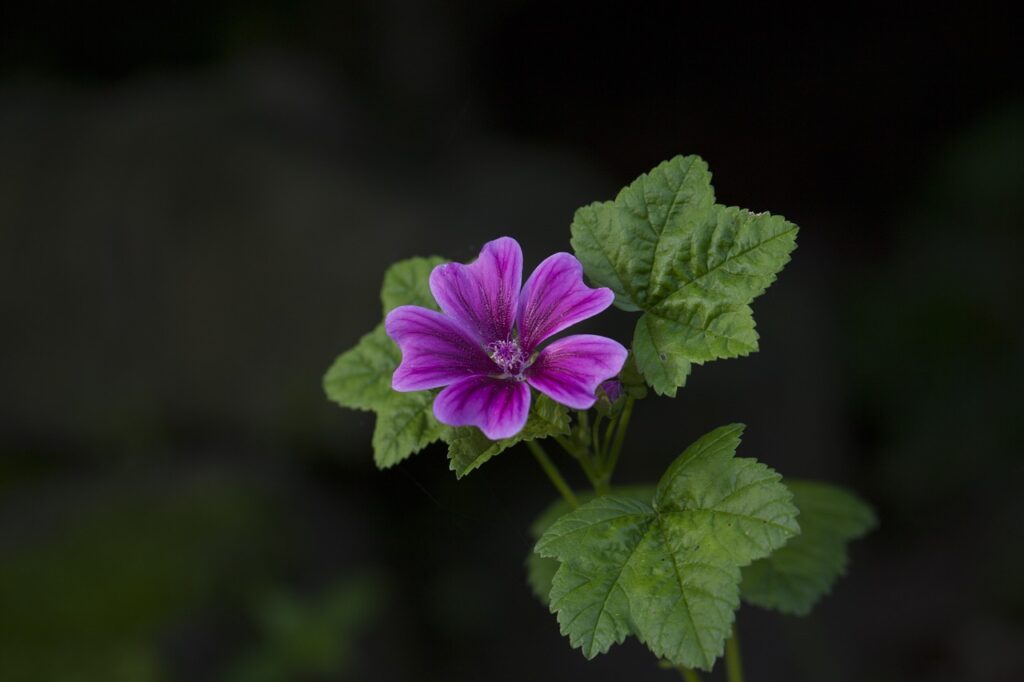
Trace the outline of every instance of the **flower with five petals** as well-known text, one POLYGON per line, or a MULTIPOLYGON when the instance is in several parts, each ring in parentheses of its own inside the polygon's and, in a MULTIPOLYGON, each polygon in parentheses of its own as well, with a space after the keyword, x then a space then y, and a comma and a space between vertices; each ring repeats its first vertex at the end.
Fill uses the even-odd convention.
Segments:
POLYGON ((397 307, 386 316, 385 331, 401 348, 402 360, 392 377, 392 388, 404 392, 446 387, 436 396, 432 410, 439 421, 450 426, 477 426, 491 440, 513 437, 525 426, 531 402, 530 386, 572 409, 589 409, 595 401, 598 384, 619 373, 628 353, 618 342, 596 335, 569 335, 540 348, 545 339, 608 308, 615 296, 609 288, 591 289, 583 283, 581 263, 570 253, 556 253, 544 260, 522 286, 522 251, 515 239, 504 237, 485 244, 477 260, 470 264, 450 263, 435 267, 430 276, 429 287, 442 312, 411 305, 397 307))

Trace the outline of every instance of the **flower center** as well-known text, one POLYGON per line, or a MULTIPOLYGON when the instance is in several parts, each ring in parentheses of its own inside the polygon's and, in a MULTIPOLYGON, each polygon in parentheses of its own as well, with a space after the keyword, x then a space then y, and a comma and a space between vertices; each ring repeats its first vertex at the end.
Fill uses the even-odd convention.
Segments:
POLYGON ((524 353, 515 340, 497 341, 488 344, 485 348, 490 358, 501 369, 503 373, 519 380, 524 380, 523 373, 527 365, 528 356, 524 353))

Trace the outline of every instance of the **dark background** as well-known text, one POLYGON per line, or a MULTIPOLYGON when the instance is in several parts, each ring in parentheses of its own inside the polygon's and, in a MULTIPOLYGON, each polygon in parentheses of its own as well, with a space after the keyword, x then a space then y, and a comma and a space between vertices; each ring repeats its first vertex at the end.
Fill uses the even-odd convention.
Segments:
MULTIPOLYGON (((622 482, 652 481, 686 444, 718 424, 747 422, 743 451, 792 476, 825 478, 860 491, 879 510, 881 528, 852 548, 851 572, 806 620, 743 607, 738 618, 749 680, 1024 680, 1024 607, 1020 390, 1024 361, 1020 316, 1024 135, 1018 24, 998 9, 966 4, 956 11, 698 3, 382 2, 177 3, 164 11, 109 11, 87 4, 20 3, 0 11, 0 679, 5 681, 320 680, 671 680, 635 640, 587 663, 525 586, 526 526, 554 495, 526 451, 512 450, 457 484, 437 446, 382 474, 371 462, 372 416, 338 409, 323 398, 319 380, 332 359, 377 323, 379 277, 395 259, 433 253, 468 261, 485 241, 507 233, 524 243, 527 269, 567 244, 572 213, 677 153, 700 153, 711 165, 720 202, 783 214, 803 227, 794 261, 755 307, 762 343, 754 357, 697 367, 679 399, 642 402, 618 474, 622 482)), ((627 341, 632 318, 613 311, 596 328, 627 341)))

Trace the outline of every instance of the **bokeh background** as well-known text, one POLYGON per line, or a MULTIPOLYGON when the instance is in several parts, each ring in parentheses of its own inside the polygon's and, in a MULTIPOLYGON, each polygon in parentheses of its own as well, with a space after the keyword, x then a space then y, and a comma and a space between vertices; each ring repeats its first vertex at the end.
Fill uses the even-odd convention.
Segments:
MULTIPOLYGON (((719 201, 782 214, 801 225, 800 247, 782 277, 755 306, 762 341, 760 354, 697 368, 677 401, 647 399, 637 414, 618 479, 649 482, 692 438, 731 420, 749 424, 743 451, 792 476, 825 478, 854 488, 876 505, 882 525, 853 548, 851 572, 806 620, 743 607, 738 618, 750 680, 1024 680, 1021 381, 1024 377, 1020 228, 1024 227, 1024 107, 1019 26, 998 8, 966 3, 958 10, 660 2, 607 6, 591 2, 392 0, 179 2, 162 9, 107 10, 88 3, 18 3, 0 9, 0 680, 7 682, 228 680, 674 680, 633 640, 591 663, 571 648, 524 583, 529 523, 554 495, 526 451, 510 451, 457 484, 437 446, 384 473, 374 470, 369 444, 373 416, 338 409, 324 399, 319 380, 331 361, 377 322, 379 277, 397 258, 435 254, 468 261, 486 240, 509 233, 525 244, 528 269, 552 251, 567 249, 572 213, 676 153, 698 153, 711 163, 719 201)), ((626 341, 631 318, 613 311, 594 327, 626 341)))

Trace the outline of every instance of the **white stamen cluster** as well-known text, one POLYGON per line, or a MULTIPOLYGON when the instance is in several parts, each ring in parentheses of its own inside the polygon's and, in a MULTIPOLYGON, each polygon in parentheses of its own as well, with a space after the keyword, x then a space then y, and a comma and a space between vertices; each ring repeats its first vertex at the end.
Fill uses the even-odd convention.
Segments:
POLYGON ((522 350, 516 340, 508 340, 506 341, 495 341, 485 347, 488 355, 504 374, 523 381, 523 372, 527 366, 528 357, 522 350))

